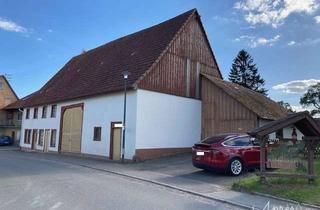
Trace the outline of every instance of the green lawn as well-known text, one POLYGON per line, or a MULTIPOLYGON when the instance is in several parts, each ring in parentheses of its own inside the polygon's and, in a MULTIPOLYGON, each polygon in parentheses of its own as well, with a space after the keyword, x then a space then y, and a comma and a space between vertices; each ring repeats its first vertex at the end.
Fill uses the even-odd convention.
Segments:
POLYGON ((310 185, 308 184, 308 180, 304 179, 297 179, 275 178, 268 178, 268 184, 262 184, 259 182, 259 178, 255 175, 241 179, 233 184, 233 189, 245 191, 250 192, 258 192, 272 195, 284 198, 295 200, 301 202, 312 204, 320 205, 320 159, 315 162, 316 166, 316 172, 318 179, 314 184, 310 185))

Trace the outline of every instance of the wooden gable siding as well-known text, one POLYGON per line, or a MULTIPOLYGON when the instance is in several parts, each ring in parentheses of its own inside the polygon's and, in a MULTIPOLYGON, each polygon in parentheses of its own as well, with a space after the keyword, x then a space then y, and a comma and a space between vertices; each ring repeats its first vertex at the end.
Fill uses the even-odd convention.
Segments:
POLYGON ((249 131, 257 127, 257 115, 245 107, 237 101, 231 97, 221 89, 213 84, 207 79, 203 77, 202 82, 202 89, 201 93, 202 101, 202 138, 224 133, 241 133, 249 131))
POLYGON ((191 74, 190 81, 190 93, 189 97, 195 98, 196 96, 197 61, 200 63, 200 71, 217 77, 221 78, 217 65, 213 56, 212 55, 205 36, 200 24, 201 24, 196 15, 194 15, 179 35, 173 42, 167 51, 160 60, 148 74, 142 79, 138 85, 139 88, 161 92, 181 96, 186 96, 186 73, 187 59, 190 59, 191 74))

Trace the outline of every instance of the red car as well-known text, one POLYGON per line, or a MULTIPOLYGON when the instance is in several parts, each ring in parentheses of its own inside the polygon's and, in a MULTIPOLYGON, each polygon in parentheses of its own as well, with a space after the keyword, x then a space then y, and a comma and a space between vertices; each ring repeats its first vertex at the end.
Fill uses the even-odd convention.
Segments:
POLYGON ((259 167, 260 163, 260 149, 259 145, 257 141, 246 134, 224 134, 207 138, 196 144, 192 148, 192 161, 194 166, 198 168, 208 170, 228 172, 232 175, 236 176, 242 173, 244 169, 247 169, 259 167))

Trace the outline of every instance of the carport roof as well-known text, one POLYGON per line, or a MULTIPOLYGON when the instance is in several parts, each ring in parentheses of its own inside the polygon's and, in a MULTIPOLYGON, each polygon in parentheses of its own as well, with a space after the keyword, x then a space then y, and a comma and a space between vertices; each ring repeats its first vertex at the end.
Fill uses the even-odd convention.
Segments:
POLYGON ((252 136, 260 138, 271 133, 275 132, 279 130, 287 127, 293 125, 299 129, 303 135, 307 136, 311 136, 320 137, 320 129, 315 119, 311 117, 311 116, 308 111, 304 111, 306 112, 301 112, 289 114, 287 116, 271 122, 261 127, 257 128, 250 132, 247 133, 251 136, 252 136))

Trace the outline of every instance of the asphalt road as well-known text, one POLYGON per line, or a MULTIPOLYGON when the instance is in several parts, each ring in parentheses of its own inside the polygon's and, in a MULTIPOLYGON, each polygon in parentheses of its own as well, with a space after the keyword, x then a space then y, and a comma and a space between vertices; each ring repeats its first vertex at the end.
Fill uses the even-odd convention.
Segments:
POLYGON ((0 210, 15 209, 76 209, 145 209, 168 209, 172 210, 179 209, 234 209, 238 208, 227 204, 209 200, 160 186, 115 175, 113 175, 100 171, 70 164, 62 161, 55 161, 44 159, 39 154, 25 155, 22 152, 6 151, 0 151, 0 210))

